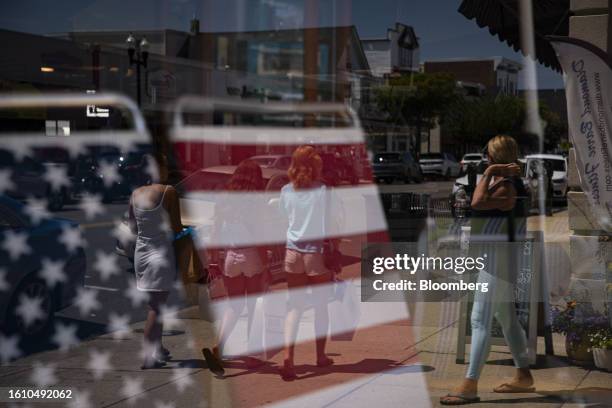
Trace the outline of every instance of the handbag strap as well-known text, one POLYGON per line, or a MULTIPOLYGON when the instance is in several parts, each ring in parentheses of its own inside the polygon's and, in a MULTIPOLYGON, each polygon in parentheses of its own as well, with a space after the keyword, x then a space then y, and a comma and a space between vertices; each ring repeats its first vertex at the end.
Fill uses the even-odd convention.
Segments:
POLYGON ((325 207, 323 215, 323 231, 324 241, 327 240, 331 242, 329 237, 328 234, 328 222, 330 217, 329 214, 331 211, 331 196, 330 198, 331 192, 327 190, 329 190, 328 186, 324 185, 323 187, 324 191, 325 207))

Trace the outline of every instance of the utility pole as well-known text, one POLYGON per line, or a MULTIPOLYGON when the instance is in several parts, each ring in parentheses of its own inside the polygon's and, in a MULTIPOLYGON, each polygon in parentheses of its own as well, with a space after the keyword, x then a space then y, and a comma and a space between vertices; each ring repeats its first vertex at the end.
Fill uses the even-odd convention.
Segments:
POLYGON ((318 94, 318 80, 317 82, 318 69, 318 0, 304 1, 304 21, 303 19, 304 41, 303 74, 304 98, 305 102, 316 102, 318 94))
POLYGON ((608 11, 607 38, 607 52, 609 57, 612 57, 612 0, 608 0, 608 11))

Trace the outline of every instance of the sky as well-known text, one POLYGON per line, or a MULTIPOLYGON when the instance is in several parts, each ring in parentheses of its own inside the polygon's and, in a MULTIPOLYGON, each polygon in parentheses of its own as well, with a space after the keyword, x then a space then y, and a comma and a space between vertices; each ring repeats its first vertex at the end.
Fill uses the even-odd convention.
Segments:
MULTIPOLYGON (((524 57, 491 35, 488 30, 479 28, 473 20, 469 20, 457 11, 460 0, 319 0, 318 19, 303 19, 304 0, 58 0, 51 2, 47 0, 5 0, 0 3, 0 28, 39 34, 43 34, 81 30, 127 30, 171 28, 186 31, 194 15, 201 20, 201 31, 264 30, 318 25, 322 26, 354 24, 361 39, 385 37, 386 29, 397 21, 413 26, 420 40, 420 50, 421 62, 433 59, 452 58, 480 58, 496 56, 503 56, 520 62, 524 57)), ((538 88, 563 88, 562 75, 542 66, 538 66, 538 88)))

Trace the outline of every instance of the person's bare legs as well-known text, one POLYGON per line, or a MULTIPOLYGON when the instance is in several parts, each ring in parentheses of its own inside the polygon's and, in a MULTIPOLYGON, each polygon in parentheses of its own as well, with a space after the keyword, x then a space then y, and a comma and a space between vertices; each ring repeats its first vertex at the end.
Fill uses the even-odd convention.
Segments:
POLYGON ((254 317, 254 313, 258 296, 259 296, 264 292, 265 284, 264 280, 266 275, 262 272, 250 277, 245 278, 246 292, 246 305, 247 309, 248 319, 247 333, 250 333, 254 317))
POLYGON ((509 384, 523 388, 527 388, 533 386, 534 381, 533 377, 529 368, 516 368, 515 374, 513 378, 509 384))
MULTIPOLYGON (((157 350, 162 350, 162 341, 163 325, 160 318, 160 307, 167 300, 168 292, 149 292, 149 297, 147 319, 144 328, 144 338, 148 346, 152 347, 156 354, 157 354, 157 350)), ((159 355, 151 355, 152 356, 146 356, 145 363, 149 363, 150 361, 160 357, 159 355)))
POLYGON ((507 392, 508 389, 529 389, 535 384, 529 368, 529 363, 527 341, 526 334, 517 317, 515 305, 513 301, 508 301, 497 304, 497 309, 495 316, 502 328, 504 336, 512 354, 516 369, 514 377, 508 382, 502 384, 493 390, 497 392, 507 392))
POLYGON ((308 283, 308 278, 305 273, 287 273, 286 278, 289 290, 289 306, 287 315, 285 321, 284 332, 285 348, 285 360, 284 365, 285 369, 293 371, 294 364, 295 344, 298 330, 303 308, 304 299, 302 299, 304 295, 304 291, 308 283))
POLYGON ((224 307, 223 315, 216 344, 213 348, 213 353, 221 360, 224 345, 234 329, 244 306, 245 293, 246 287, 244 276, 241 275, 237 277, 224 277, 224 281, 228 295, 228 304, 224 307))
POLYGON ((314 302, 314 317, 316 353, 317 359, 317 365, 321 367, 333 364, 333 360, 326 355, 325 350, 329 328, 329 311, 328 306, 332 277, 331 272, 319 275, 307 277, 312 285, 312 292, 315 297, 314 302))
MULTIPOLYGON (((267 287, 266 283, 267 273, 261 272, 245 279, 246 281, 246 304, 248 321, 247 322, 247 330, 248 336, 251 336, 252 325, 254 320, 256 304, 259 296, 264 292, 267 287)), ((263 364, 264 356, 263 352, 253 355, 249 355, 245 357, 246 364, 248 368, 255 368, 260 366, 263 364)))
POLYGON ((464 378, 461 384, 453 388, 453 393, 468 396, 476 396, 478 393, 478 380, 471 379, 467 378, 464 378))
POLYGON ((288 312, 285 321, 284 332, 285 330, 285 360, 290 366, 294 366, 294 359, 295 343, 299 326, 299 322, 301 318, 301 310, 296 307, 291 307, 288 312))

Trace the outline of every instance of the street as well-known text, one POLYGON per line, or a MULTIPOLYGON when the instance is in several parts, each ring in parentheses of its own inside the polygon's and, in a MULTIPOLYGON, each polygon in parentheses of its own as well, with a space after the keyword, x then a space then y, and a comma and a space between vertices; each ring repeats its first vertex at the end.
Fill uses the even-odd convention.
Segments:
MULTIPOLYGON (((57 314, 63 318, 77 321, 81 324, 85 322, 89 323, 88 327, 95 328, 91 334, 98 334, 108 322, 110 313, 129 316, 131 322, 139 321, 145 318, 145 307, 134 307, 127 292, 134 283, 132 266, 126 257, 115 254, 116 238, 113 233, 116 223, 120 222, 127 207, 127 202, 115 202, 104 206, 105 212, 92 220, 88 220, 83 211, 73 206, 67 206, 61 211, 52 214, 55 216, 69 219, 79 223, 83 233, 87 263, 87 269, 84 283, 86 288, 96 291, 100 308, 84 317, 77 306, 70 306, 57 314), (96 267, 97 260, 102 255, 109 256, 116 259, 117 270, 105 280, 96 267)), ((448 197, 452 187, 453 181, 427 181, 419 184, 409 183, 378 184, 380 193, 407 193, 426 194, 433 198, 443 199, 448 197)), ((170 305, 180 306, 182 302, 178 293, 173 292, 170 298, 170 305)), ((355 246, 345 242, 345 246, 355 246)), ((83 336, 90 337, 86 331, 83 336)))
MULTIPOLYGON (((204 407, 273 405, 278 407, 313 406, 350 407, 357 402, 387 406, 399 406, 410 400, 413 406, 437 406, 437 402, 464 374, 466 366, 455 362, 455 346, 457 337, 459 305, 455 303, 418 303, 409 319, 394 320, 405 307, 400 303, 388 303, 389 321, 374 327, 359 329, 352 341, 330 340, 327 354, 334 357, 335 363, 332 367, 321 369, 314 367, 314 345, 311 340, 298 344, 299 380, 289 383, 280 380, 277 369, 282 363, 282 354, 273 355, 260 368, 248 368, 241 359, 233 359, 227 363, 225 378, 214 377, 206 367, 198 350, 202 347, 209 347, 214 338, 214 327, 209 321, 200 319, 197 305, 184 309, 175 321, 173 330, 164 336, 164 343, 174 355, 166 368, 143 371, 138 369, 143 324, 140 320, 129 324, 125 334, 103 333, 79 344, 72 345, 69 354, 60 350, 50 350, 23 357, 7 364, 0 376, 0 386, 5 387, 28 384, 49 384, 74 390, 76 399, 72 405, 81 407, 150 406, 183 406, 204 407)), ((543 356, 543 339, 538 340, 539 359, 533 370, 537 388, 537 393, 500 395, 490 392, 492 388, 512 375, 513 369, 508 352, 503 348, 495 347, 484 370, 480 393, 483 400, 482 406, 511 407, 528 400, 542 407, 569 407, 578 398, 584 403, 606 404, 604 389, 610 376, 600 371, 567 365, 562 336, 554 335, 555 356, 543 356)), ((102 282, 90 273, 88 283, 105 284, 107 289, 101 291, 99 299, 106 302, 104 309, 119 307, 126 280, 119 278, 112 283, 102 282)), ((546 218, 546 228, 559 234, 567 230, 566 213, 546 218)), ((304 314, 302 333, 308 334, 312 328, 312 312, 304 314)), ((356 263, 344 268, 342 275, 354 276, 360 266, 356 263)), ((362 321, 367 320, 366 313, 375 304, 361 303, 362 321)), ((97 227, 85 224, 86 235, 94 240, 97 227)), ((120 214, 123 206, 118 204, 111 206, 120 214)), ((246 316, 242 316, 240 326, 246 325, 246 316)), ((107 242, 103 249, 109 249, 113 246, 107 242)), ((134 309, 128 303, 123 310, 134 309)), ((98 232, 98 239, 104 239, 104 235, 98 232)), ((435 190, 437 186, 422 186, 435 190)))
MULTIPOLYGON (((68 360, 64 351, 58 350, 53 338, 22 343, 22 357, 10 363, 2 371, 14 375, 0 375, 0 386, 45 382, 58 386, 69 384, 81 400, 96 406, 129 406, 136 401, 150 405, 170 399, 179 406, 255 406, 274 402, 281 406, 302 406, 313 400, 318 405, 348 406, 357 399, 382 401, 389 406, 411 399, 420 406, 435 402, 462 373, 466 366, 454 362, 453 349, 457 331, 458 307, 455 303, 417 303, 409 312, 402 304, 390 303, 388 312, 382 312, 372 303, 361 304, 362 326, 352 342, 330 341, 329 354, 337 363, 322 373, 306 365, 305 371, 298 372, 302 380, 290 384, 280 381, 276 368, 281 363, 281 354, 272 355, 263 367, 255 370, 247 368, 238 360, 226 365, 226 379, 214 378, 202 360, 199 349, 210 345, 214 338, 214 327, 209 316, 202 316, 198 306, 186 305, 175 290, 169 303, 172 314, 166 321, 164 343, 175 355, 166 368, 144 371, 138 370, 145 306, 130 290, 134 282, 132 269, 126 257, 117 256, 117 271, 106 279, 97 263, 101 255, 114 256, 115 245, 114 228, 126 209, 126 201, 104 205, 105 212, 92 221, 79 209, 71 205, 53 215, 79 222, 86 243, 87 269, 84 287, 96 293, 93 311, 84 316, 78 304, 57 313, 55 324, 76 327, 77 342, 66 345, 72 352, 68 360), (377 358, 363 358, 364 347, 377 358), (366 322, 368 313, 375 317, 375 326, 366 322), (101 355, 106 356, 100 369, 101 355), (41 372, 51 373, 48 379, 41 372), (131 379, 125 381, 126 372, 131 379)), ((544 393, 535 398, 544 406, 559 406, 556 397, 548 397, 546 392, 557 394, 557 388, 569 389, 578 385, 568 379, 551 384, 550 379, 568 370, 562 357, 547 358, 535 376, 545 382, 544 393)), ((453 181, 430 181, 419 184, 379 184, 380 193, 418 193, 441 199, 448 197, 453 181)), ((342 240, 341 251, 348 262, 340 273, 345 279, 358 279, 361 248, 357 242, 342 240)), ((489 374, 488 387, 511 373, 511 366, 486 367, 489 374)), ((313 358, 314 343, 306 337, 299 345, 300 360, 313 358)), ((552 231, 563 234, 567 227, 561 214, 546 220, 552 231)), ((300 334, 307 336, 312 330, 312 312, 307 312, 302 319, 300 334)), ((562 338, 555 336, 556 355, 562 354, 562 338)), ((502 362, 508 355, 498 351, 491 357, 502 362)), ((599 381, 598 373, 589 373, 588 381, 599 381)), ((495 405, 515 404, 510 397, 495 405)), ((246 315, 242 315, 239 325, 246 328, 246 315)), ((279 281, 272 290, 282 289, 285 284, 279 281)), ((482 395, 491 400, 496 397, 483 391, 482 395)))
POLYGON ((395 182, 391 184, 379 184, 379 191, 382 193, 401 193, 408 192, 422 194, 427 194, 434 198, 447 198, 451 192, 454 181, 444 181, 425 181, 419 184, 412 183, 410 184, 399 183, 395 182))

